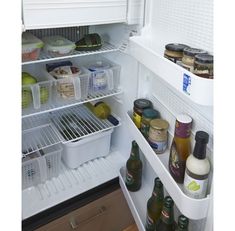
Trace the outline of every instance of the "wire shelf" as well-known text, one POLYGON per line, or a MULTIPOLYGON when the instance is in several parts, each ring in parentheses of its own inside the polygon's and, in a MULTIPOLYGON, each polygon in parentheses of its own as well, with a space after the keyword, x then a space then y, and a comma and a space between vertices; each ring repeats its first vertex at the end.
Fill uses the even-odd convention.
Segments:
POLYGON ((96 93, 89 93, 86 99, 77 100, 75 99, 68 100, 68 102, 64 101, 58 102, 53 102, 50 104, 46 105, 42 105, 41 108, 37 109, 33 108, 33 107, 22 110, 22 118, 30 117, 48 112, 50 112, 55 111, 60 109, 78 105, 91 101, 95 100, 99 100, 108 97, 118 95, 122 93, 122 90, 120 89, 112 89, 114 90, 106 91, 100 91, 96 93))
POLYGON ((65 108, 65 109, 29 117, 23 119, 22 124, 23 133, 22 136, 22 152, 24 157, 42 148, 48 147, 61 142, 65 143, 70 142, 107 130, 120 125, 120 118, 118 125, 114 125, 106 119, 100 119, 95 116, 92 112, 83 105, 77 105, 77 106, 65 108))
POLYGON ((81 56, 91 55, 105 53, 109 52, 118 51, 118 48, 110 43, 104 42, 104 43, 100 49, 99 50, 91 51, 78 51, 74 50, 72 54, 65 56, 57 57, 53 57, 43 52, 43 50, 42 50, 38 59, 33 61, 22 62, 23 65, 28 64, 38 63, 51 61, 54 60, 58 60, 70 58, 81 56))

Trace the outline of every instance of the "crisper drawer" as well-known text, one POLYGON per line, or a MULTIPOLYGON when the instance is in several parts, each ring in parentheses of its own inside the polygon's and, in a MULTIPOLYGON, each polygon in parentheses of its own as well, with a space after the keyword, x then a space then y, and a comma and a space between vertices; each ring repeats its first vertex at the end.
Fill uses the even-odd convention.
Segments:
POLYGON ((57 219, 36 230, 39 231, 69 231, 73 230, 86 231, 90 231, 94 230, 99 231, 120 231, 122 230, 134 222, 131 214, 126 202, 120 189, 117 190, 98 199, 62 217, 57 219))
POLYGON ((102 24, 122 22, 126 22, 127 0, 104 0, 100 1, 96 0, 23 0, 23 14, 25 29, 33 29, 58 27, 90 25, 98 24, 102 24))

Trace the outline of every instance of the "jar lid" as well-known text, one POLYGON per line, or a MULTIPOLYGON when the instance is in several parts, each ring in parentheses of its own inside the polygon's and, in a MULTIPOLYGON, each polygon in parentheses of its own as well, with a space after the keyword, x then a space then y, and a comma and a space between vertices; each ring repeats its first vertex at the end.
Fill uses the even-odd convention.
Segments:
POLYGON ((187 47, 185 49, 184 47, 183 53, 188 56, 192 56, 192 57, 198 54, 206 54, 207 52, 207 51, 200 49, 187 47))
POLYGON ((192 123, 192 118, 186 114, 179 114, 178 116, 177 114, 176 120, 181 123, 188 124, 192 123))
POLYGON ((172 43, 171 44, 167 44, 165 47, 165 49, 169 50, 170 51, 174 51, 183 52, 184 48, 188 47, 190 47, 184 44, 172 43))
POLYGON ((134 101, 134 107, 141 109, 150 108, 152 108, 152 102, 150 100, 144 99, 138 99, 134 101))
POLYGON ((155 129, 160 130, 164 130, 168 129, 169 125, 169 124, 166 120, 160 119, 154 119, 150 121, 150 126, 155 129))
POLYGON ((157 110, 149 108, 148 109, 144 109, 143 114, 142 112, 143 117, 151 119, 158 118, 160 117, 160 114, 157 110))
POLYGON ((208 54, 197 54, 195 57, 195 61, 202 63, 208 64, 212 64, 213 62, 213 56, 208 54))

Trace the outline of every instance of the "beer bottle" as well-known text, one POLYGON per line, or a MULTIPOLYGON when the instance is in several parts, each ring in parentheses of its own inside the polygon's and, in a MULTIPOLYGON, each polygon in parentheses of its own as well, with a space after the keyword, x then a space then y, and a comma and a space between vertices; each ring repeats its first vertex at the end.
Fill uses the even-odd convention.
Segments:
POLYGON ((154 186, 153 190, 152 195, 149 199, 147 203, 147 212, 146 227, 145 225, 146 231, 155 231, 157 220, 160 218, 162 209, 163 208, 164 194, 163 189, 163 185, 159 178, 157 176, 154 181, 154 186))
POLYGON ((188 226, 189 222, 188 218, 183 215, 180 215, 178 218, 178 220, 177 231, 188 231, 188 226))
POLYGON ((137 191, 140 189, 142 180, 142 162, 140 159, 139 152, 139 148, 137 143, 135 142, 137 141, 132 141, 132 145, 131 152, 129 159, 127 160, 126 167, 126 186, 129 191, 137 191))
POLYGON ((166 196, 168 197, 165 197, 163 207, 161 214, 161 216, 157 223, 156 227, 156 231, 175 231, 174 211, 174 207, 173 209, 174 203, 172 199, 170 196, 166 196))
POLYGON ((192 118, 189 116, 185 114, 181 114, 177 116, 175 126, 175 133, 172 144, 170 149, 169 164, 169 169, 170 173, 174 179, 177 183, 182 183, 185 181, 184 180, 186 161, 191 152, 191 144, 190 137, 192 125, 192 118))

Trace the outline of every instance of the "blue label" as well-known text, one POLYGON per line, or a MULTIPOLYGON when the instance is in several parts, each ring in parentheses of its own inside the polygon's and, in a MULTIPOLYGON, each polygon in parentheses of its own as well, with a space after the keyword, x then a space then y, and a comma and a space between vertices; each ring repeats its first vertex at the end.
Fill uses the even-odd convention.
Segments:
POLYGON ((189 95, 190 95, 190 91, 191 81, 191 77, 188 75, 184 73, 183 78, 183 91, 189 95))

